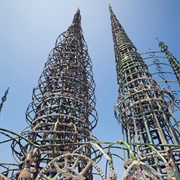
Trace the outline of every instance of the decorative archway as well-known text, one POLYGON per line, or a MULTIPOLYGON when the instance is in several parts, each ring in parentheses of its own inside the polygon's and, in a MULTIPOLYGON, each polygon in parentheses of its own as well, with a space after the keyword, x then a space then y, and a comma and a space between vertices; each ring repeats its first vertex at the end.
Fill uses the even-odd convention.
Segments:
POLYGON ((123 180, 139 180, 149 178, 151 178, 151 180, 161 180, 161 178, 158 172, 153 169, 153 168, 142 162, 138 161, 133 161, 133 162, 128 168, 125 172, 123 178, 123 180))
POLYGON ((37 180, 45 180, 43 179, 50 180, 59 180, 63 179, 72 180, 84 180, 84 177, 88 176, 88 170, 94 167, 102 179, 102 180, 106 180, 106 178, 103 172, 97 165, 94 161, 87 157, 81 154, 73 153, 66 153, 68 154, 61 155, 56 158, 55 158, 50 162, 41 170, 36 179, 37 180))

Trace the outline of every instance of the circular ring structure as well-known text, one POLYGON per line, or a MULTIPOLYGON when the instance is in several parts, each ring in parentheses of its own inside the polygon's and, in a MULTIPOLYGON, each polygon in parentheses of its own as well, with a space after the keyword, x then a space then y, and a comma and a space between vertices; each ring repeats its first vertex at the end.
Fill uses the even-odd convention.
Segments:
POLYGON ((88 171, 94 167, 103 180, 106 180, 106 178, 102 170, 98 167, 94 161, 87 157, 83 155, 74 153, 68 153, 63 155, 62 155, 54 159, 50 162, 48 163, 46 167, 43 168, 40 172, 36 179, 36 180, 40 180, 44 179, 49 180, 60 180, 62 179, 82 180, 86 177, 87 179, 92 178, 91 175, 91 171, 88 171))

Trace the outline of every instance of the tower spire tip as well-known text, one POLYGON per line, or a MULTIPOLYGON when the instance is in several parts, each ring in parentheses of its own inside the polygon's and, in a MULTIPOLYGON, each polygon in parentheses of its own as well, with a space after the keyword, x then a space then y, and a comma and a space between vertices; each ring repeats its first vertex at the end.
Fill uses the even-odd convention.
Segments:
POLYGON ((109 10, 112 11, 112 8, 110 3, 109 6, 109 10))
POLYGON ((156 40, 159 42, 158 36, 157 38, 156 36, 156 40))

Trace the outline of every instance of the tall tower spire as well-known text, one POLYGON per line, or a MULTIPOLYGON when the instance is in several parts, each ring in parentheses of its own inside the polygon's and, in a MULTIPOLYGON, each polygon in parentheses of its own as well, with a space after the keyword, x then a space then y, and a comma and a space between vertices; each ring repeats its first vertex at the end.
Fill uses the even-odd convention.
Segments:
MULTIPOLYGON (((169 176, 175 177, 176 173, 180 170, 179 164, 180 160, 180 155, 173 155, 173 144, 177 145, 180 143, 180 139, 179 127, 172 113, 170 101, 173 101, 173 96, 159 87, 157 83, 152 77, 145 63, 123 28, 117 19, 110 5, 110 12, 115 55, 118 89, 119 95, 117 103, 115 107, 115 115, 118 121, 122 126, 123 140, 130 144, 132 149, 136 154, 136 158, 139 161, 146 162, 152 168, 157 171, 160 177, 154 176, 156 178, 165 179, 169 176), (169 175, 170 168, 173 173, 169 175), (168 156, 164 157, 166 153, 168 156)), ((127 152, 125 159, 124 167, 129 173, 128 169, 134 167, 131 166, 132 160, 127 152)), ((127 173, 124 175, 129 178, 130 174, 127 173)), ((152 177, 152 174, 147 176, 152 177)), ((180 153, 179 149, 177 153, 180 153)))
POLYGON ((174 56, 169 52, 168 47, 168 46, 163 43, 165 42, 159 41, 159 46, 161 49, 161 51, 165 53, 169 61, 169 63, 170 63, 173 70, 179 83, 180 86, 180 64, 174 56))
MULTIPOLYGON (((115 57, 117 53, 118 55, 118 53, 122 55, 122 53, 118 47, 120 46, 124 46, 124 47, 128 46, 130 48, 134 48, 132 49, 136 50, 136 48, 133 44, 129 38, 126 34, 125 30, 124 29, 118 21, 114 13, 113 12, 112 8, 109 4, 109 8, 111 17, 111 24, 113 28, 112 27, 112 32, 113 36, 114 46, 116 48, 115 57)), ((122 48, 123 50, 123 47, 122 48)))
MULTIPOLYGON (((79 173, 79 177, 85 177, 88 179, 92 179, 92 168, 87 167, 86 161, 80 160, 85 156, 90 159, 91 147, 87 145, 86 147, 79 149, 80 145, 77 145, 90 141, 91 136, 91 132, 97 123, 97 113, 95 107, 95 97, 94 93, 95 89, 95 84, 93 78, 91 61, 88 52, 87 46, 82 33, 81 24, 81 19, 80 10, 78 9, 75 15, 71 26, 57 38, 55 46, 50 53, 42 73, 39 79, 37 87, 33 91, 32 101, 27 108, 26 115, 27 121, 30 125, 31 128, 28 133, 28 139, 35 145, 27 145, 26 157, 21 157, 21 159, 25 159, 22 163, 22 170, 19 176, 19 179, 28 178, 31 171, 34 179, 41 169, 47 164, 54 159, 54 161, 50 171, 47 167, 46 170, 46 177, 63 176, 60 178, 71 178, 79 173), (81 154, 78 160, 69 155, 75 151, 81 154), (61 173, 58 175, 55 169, 58 165, 59 166, 58 170, 62 169, 61 173), (32 159, 32 157, 36 157, 37 161, 32 159), (58 160, 54 158, 61 156, 58 160)), ((38 178, 42 178, 40 174, 38 178)))

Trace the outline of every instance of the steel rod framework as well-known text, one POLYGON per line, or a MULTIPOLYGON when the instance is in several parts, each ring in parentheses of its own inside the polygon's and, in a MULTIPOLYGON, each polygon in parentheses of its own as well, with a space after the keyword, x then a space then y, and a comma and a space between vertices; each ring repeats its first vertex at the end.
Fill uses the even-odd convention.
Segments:
MULTIPOLYGON (((92 67, 86 43, 83 36, 81 26, 81 20, 80 11, 78 10, 75 15, 71 26, 57 38, 54 49, 50 53, 47 61, 38 82, 38 86, 33 89, 32 103, 28 107, 26 113, 26 117, 31 129, 27 132, 27 136, 30 141, 38 147, 36 149, 34 145, 28 144, 26 146, 26 157, 23 157, 22 171, 19 176, 19 179, 28 178, 32 172, 34 180, 40 169, 58 156, 73 152, 80 147, 78 144, 71 144, 76 142, 81 143, 90 141, 91 137, 91 132, 97 123, 97 113, 95 107, 96 102, 94 92, 95 88, 95 84, 93 80, 92 67), (34 163, 34 169, 30 170, 32 163, 34 163)), ((79 162, 68 160, 68 163, 75 163, 72 167, 78 171, 86 167, 86 163, 79 161, 79 162)), ((87 145, 80 154, 89 158, 90 158, 91 150, 91 146, 87 145)), ((88 179, 92 179, 92 168, 85 168, 88 170, 82 174, 88 179)), ((60 159, 57 163, 63 164, 59 167, 61 168, 67 166, 67 159, 60 159)), ((52 172, 48 171, 46 176, 54 176, 52 169, 52 172)), ((18 157, 20 153, 16 153, 18 157)))
MULTIPOLYGON (((178 174, 180 167, 180 121, 177 121, 174 115, 180 109, 179 90, 172 90, 168 82, 175 82, 167 79, 167 73, 174 74, 177 76, 178 71, 177 66, 174 66, 174 60, 170 60, 170 65, 159 61, 160 56, 154 52, 144 53, 145 57, 143 59, 131 41, 126 34, 110 7, 111 20, 115 52, 118 87, 119 95, 117 104, 115 106, 115 115, 118 121, 122 125, 123 139, 116 142, 103 142, 99 141, 91 134, 97 123, 97 113, 95 108, 96 102, 94 93, 95 89, 95 84, 93 79, 92 66, 87 47, 81 27, 81 17, 79 9, 75 15, 71 26, 57 38, 55 46, 50 53, 48 59, 40 76, 37 87, 33 89, 32 101, 29 105, 26 112, 26 119, 29 126, 19 134, 7 129, 0 128, 0 136, 3 137, 0 142, 0 145, 10 142, 13 156, 17 163, 4 163, 0 162, 0 180, 18 180, 66 180, 93 180, 97 174, 102 180, 108 179, 108 171, 110 180, 116 180, 122 177, 123 180, 142 179, 161 180, 170 178, 168 180, 180 179, 178 174), (120 168, 113 163, 120 160, 124 163, 124 175, 115 173, 120 168), (157 74, 167 87, 162 89, 154 79, 157 74), (163 71, 161 65, 172 66, 175 73, 163 71), (151 75, 150 70, 153 64, 147 65, 144 60, 152 60, 156 70, 151 75), (96 164, 101 160, 105 161, 105 172, 96 164), (121 155, 121 150, 123 150, 123 158, 121 155)), ((2 100, 6 101, 7 90, 2 100)))
MULTIPOLYGON (((147 66, 126 33, 114 14, 110 5, 110 10, 112 30, 114 45, 116 65, 118 88, 119 95, 117 104, 115 108, 115 115, 118 121, 122 125, 123 141, 130 143, 147 143, 158 145, 154 148, 141 145, 137 146, 135 145, 131 145, 131 149, 137 153, 135 157, 146 163, 160 174, 161 174, 161 179, 167 179, 169 175, 168 172, 170 168, 174 173, 170 174, 173 178, 180 170, 180 158, 179 154, 175 155, 171 154, 172 146, 158 146, 161 144, 180 144, 180 134, 179 127, 171 112, 172 112, 172 104, 169 106, 168 98, 172 103, 174 100, 172 94, 161 88, 159 86, 150 73, 147 66), (162 158, 155 153, 161 154, 162 158), (175 123, 171 122, 175 121, 175 123)), ((131 165, 133 160, 129 153, 125 155, 127 159, 124 164, 125 169, 128 169, 131 165)))
POLYGON ((165 42, 159 41, 159 46, 161 49, 161 51, 165 53, 169 61, 169 63, 170 63, 173 70, 179 83, 180 86, 180 64, 174 56, 169 52, 168 47, 168 46, 163 43, 165 42))

